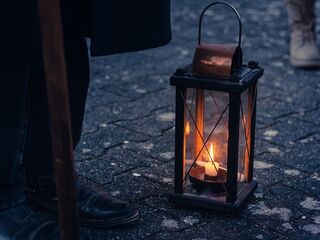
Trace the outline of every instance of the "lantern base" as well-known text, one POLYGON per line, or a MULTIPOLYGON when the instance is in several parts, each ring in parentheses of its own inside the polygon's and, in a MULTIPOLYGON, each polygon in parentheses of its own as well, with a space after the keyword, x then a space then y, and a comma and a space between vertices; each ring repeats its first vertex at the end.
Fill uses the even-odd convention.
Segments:
POLYGON ((174 203, 178 205, 182 205, 191 207, 202 208, 219 211, 231 213, 239 213, 245 205, 249 198, 257 187, 258 185, 257 181, 252 181, 251 183, 247 183, 246 185, 238 195, 238 199, 234 203, 223 201, 216 199, 212 198, 208 198, 201 196, 189 193, 184 193, 180 194, 176 193, 170 194, 169 199, 174 203))
POLYGON ((198 192, 200 193, 202 192, 209 187, 213 194, 214 193, 221 193, 225 192, 226 181, 227 175, 227 170, 225 169, 220 168, 217 173, 217 176, 212 177, 205 175, 205 168, 203 167, 196 167, 190 170, 189 179, 192 184, 193 188, 198 192))

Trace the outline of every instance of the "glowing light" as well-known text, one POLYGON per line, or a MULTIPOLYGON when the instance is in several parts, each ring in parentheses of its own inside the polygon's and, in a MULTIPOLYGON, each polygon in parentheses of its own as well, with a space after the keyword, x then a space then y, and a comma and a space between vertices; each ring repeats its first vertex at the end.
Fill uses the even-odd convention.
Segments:
POLYGON ((211 143, 209 151, 210 157, 210 161, 214 162, 214 155, 213 144, 211 143))
POLYGON ((190 125, 189 121, 187 121, 186 126, 185 132, 187 136, 188 135, 190 134, 190 125))

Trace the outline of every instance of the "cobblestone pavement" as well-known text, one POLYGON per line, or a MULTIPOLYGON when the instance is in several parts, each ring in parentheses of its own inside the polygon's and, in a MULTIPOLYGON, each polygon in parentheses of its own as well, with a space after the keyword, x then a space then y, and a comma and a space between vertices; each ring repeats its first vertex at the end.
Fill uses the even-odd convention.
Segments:
MULTIPOLYGON (((197 27, 199 14, 209 1, 205 0, 174 0, 172 6, 173 41, 165 47, 141 52, 91 59, 92 80, 88 100, 83 136, 77 151, 77 166, 79 175, 90 183, 112 193, 116 197, 130 201, 140 212, 140 218, 135 224, 121 228, 100 230, 87 228, 93 239, 258 239, 320 239, 320 233, 320 89, 320 71, 306 71, 293 69, 288 63, 288 46, 289 36, 283 0, 261 1, 242 0, 230 2, 235 4, 241 15, 244 26, 243 41, 245 62, 252 59, 258 60, 265 69, 265 74, 260 83, 259 87, 256 146, 255 177, 260 183, 256 193, 240 216, 231 216, 219 213, 193 209, 177 209, 167 200, 167 194, 173 191, 174 127, 174 88, 169 85, 169 78, 176 68, 188 64, 192 60, 197 38, 197 27)), ((205 40, 213 42, 234 42, 237 37, 236 21, 229 12, 219 8, 217 12, 209 10, 204 27, 205 40)))

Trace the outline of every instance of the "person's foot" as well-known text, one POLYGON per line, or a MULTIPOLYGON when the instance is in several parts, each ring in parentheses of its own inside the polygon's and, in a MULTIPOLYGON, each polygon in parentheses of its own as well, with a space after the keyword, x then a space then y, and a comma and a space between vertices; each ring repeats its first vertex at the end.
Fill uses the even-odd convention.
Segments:
POLYGON ((320 67, 320 55, 318 47, 316 41, 314 33, 315 32, 309 31, 296 30, 291 33, 290 56, 290 62, 294 67, 303 68, 316 68, 320 67))
MULTIPOLYGON (((131 207, 128 203, 114 198, 104 191, 91 190, 87 185, 77 183, 78 200, 78 204, 80 219, 80 223, 82 226, 95 227, 111 227, 131 223, 138 219, 138 212, 131 207)), ((38 209, 42 208, 57 213, 57 202, 54 177, 48 178, 39 179, 31 181, 28 181, 28 188, 26 192, 27 194, 28 202, 34 207, 38 209)))
POLYGON ((7 240, 45 240, 49 239, 52 240, 59 239, 59 231, 58 224, 52 219, 44 213, 40 212, 35 212, 30 209, 24 202, 20 204, 9 208, 5 210, 0 210, 0 240, 7 240))
POLYGON ((316 39, 315 30, 315 9, 314 0, 286 0, 286 4, 288 16, 288 20, 291 34, 290 35, 291 39, 290 44, 290 60, 291 64, 295 67, 304 68, 316 68, 320 67, 320 54, 316 39))

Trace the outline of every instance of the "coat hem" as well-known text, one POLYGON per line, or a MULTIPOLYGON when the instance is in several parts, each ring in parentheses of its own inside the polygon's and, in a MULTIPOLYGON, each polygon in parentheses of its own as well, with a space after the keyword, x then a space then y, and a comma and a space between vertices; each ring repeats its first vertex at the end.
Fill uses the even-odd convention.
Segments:
POLYGON ((112 44, 112 47, 108 47, 105 43, 100 45, 91 43, 90 52, 92 57, 96 57, 110 55, 118 54, 123 53, 132 52, 150 49, 159 47, 163 46, 167 44, 171 41, 171 34, 169 37, 165 39, 161 39, 158 41, 153 41, 149 44, 145 44, 145 43, 141 45, 141 43, 134 44, 130 43, 130 45, 126 46, 120 45, 116 45, 112 44))

